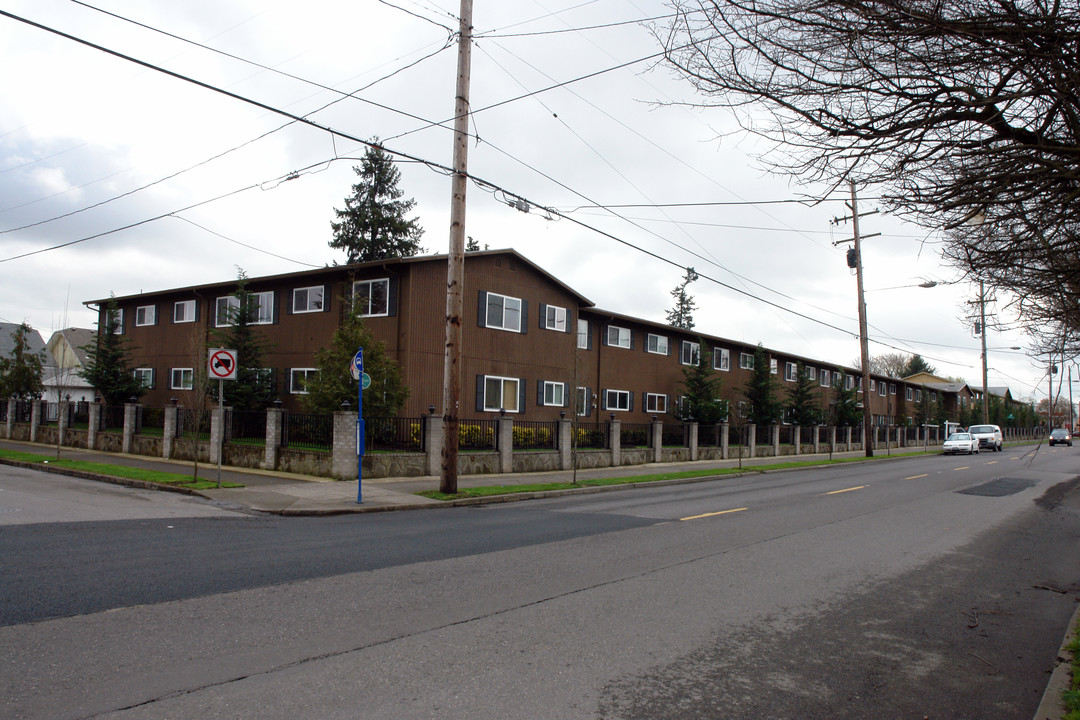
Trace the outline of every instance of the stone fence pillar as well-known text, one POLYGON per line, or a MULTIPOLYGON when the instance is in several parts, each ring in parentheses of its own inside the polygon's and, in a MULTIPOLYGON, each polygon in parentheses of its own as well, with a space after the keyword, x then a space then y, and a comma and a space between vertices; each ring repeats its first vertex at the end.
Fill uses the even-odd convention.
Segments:
POLYGON ((426 457, 426 474, 432 476, 441 475, 442 461, 442 452, 444 440, 444 420, 442 416, 431 413, 423 418, 424 445, 426 457))
POLYGON ((756 454, 756 423, 749 423, 747 426, 748 435, 747 444, 750 458, 754 458, 756 454))
POLYGON ((694 461, 698 460, 699 452, 698 442, 699 440, 699 423, 695 421, 689 423, 688 427, 690 454, 690 459, 694 461))
POLYGON ((38 431, 41 421, 41 400, 31 400, 31 419, 29 431, 29 436, 30 442, 36 442, 38 438, 38 431))
POLYGON ((87 447, 90 451, 97 449, 97 438, 99 431, 100 422, 103 403, 97 402, 92 402, 89 407, 87 447))
POLYGON ((621 421, 616 419, 612 419, 609 424, 609 447, 611 459, 611 466, 614 467, 621 465, 621 421))
POLYGON ((510 417, 500 417, 498 421, 498 438, 497 442, 499 455, 499 473, 509 473, 513 472, 513 419, 510 417))
POLYGON ((770 425, 770 433, 772 449, 772 456, 777 457, 780 455, 779 446, 779 425, 770 425))
POLYGON ((721 458, 726 460, 729 456, 729 423, 725 421, 721 426, 721 432, 722 434, 720 440, 721 458))
POLYGON ((265 448, 263 463, 263 469, 274 471, 277 467, 282 431, 283 411, 276 407, 266 409, 265 448))
POLYGON ((648 444, 652 451, 652 462, 657 463, 662 462, 663 430, 663 423, 654 417, 650 425, 650 438, 648 444))
POLYGON ((565 418, 561 418, 558 422, 558 433, 557 444, 559 455, 559 466, 561 470, 569 470, 573 468, 572 420, 565 418))
POLYGON ((799 455, 801 451, 801 426, 795 425, 790 428, 793 434, 793 443, 795 450, 795 455, 799 455))
POLYGON ((135 435, 136 421, 137 403, 125 403, 124 408, 124 416, 122 438, 122 452, 128 454, 132 452, 134 433, 135 435))
POLYGON ((333 415, 332 473, 335 477, 345 480, 357 477, 358 469, 357 440, 356 441, 358 413, 354 411, 336 411, 333 415))
POLYGON ((177 428, 178 408, 174 405, 169 405, 164 408, 162 455, 163 459, 171 459, 173 455, 177 433, 177 428))

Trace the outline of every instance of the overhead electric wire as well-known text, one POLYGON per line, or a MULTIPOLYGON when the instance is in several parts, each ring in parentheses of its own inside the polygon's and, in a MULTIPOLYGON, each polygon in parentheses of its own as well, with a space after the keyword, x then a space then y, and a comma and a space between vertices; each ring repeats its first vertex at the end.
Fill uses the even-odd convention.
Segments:
POLYGON ((171 217, 188 223, 222 239, 235 244, 261 253, 297 264, 315 268, 324 267, 321 265, 308 263, 283 256, 239 241, 206 227, 196 222, 182 216, 176 213, 171 213, 166 217, 171 217))
MULTIPOLYGON (((306 118, 141 60, 0 9, 0 16, 7 17, 141 66, 280 115, 351 141, 401 157, 453 175, 453 168, 384 146, 317 123, 306 118)), ((252 189, 258 185, 249 186, 166 213, 76 240, 2 259, 0 263, 22 258, 84 242, 145 224, 252 189)), ((725 288, 816 324, 856 337, 856 333, 797 311, 728 284, 716 278, 698 272, 699 276, 725 288)), ((546 208, 544 209, 582 227, 609 238, 679 269, 686 269, 683 265, 567 215, 546 208)), ((539 207, 544 207, 488 181, 469 175, 474 181, 539 207)), ((635 63, 631 62, 582 76, 574 80, 562 82, 545 89, 549 90, 635 63)), ((872 342, 897 350, 901 349, 876 339, 868 338, 872 342)), ((492 105, 485 109, 502 105, 511 101, 507 100, 492 105)), ((541 90, 529 93, 521 98, 540 94, 541 90)), ((936 361, 957 364, 944 359, 930 358, 936 361)))
MULTIPOLYGON (((675 13, 595 25, 534 32, 501 34, 501 30, 491 30, 472 34, 474 38, 487 39, 503 39, 510 38, 543 36, 610 28, 642 23, 676 17, 675 13)), ((518 23, 524 24, 535 20, 518 23)), ((542 17, 551 17, 548 15, 542 17)))

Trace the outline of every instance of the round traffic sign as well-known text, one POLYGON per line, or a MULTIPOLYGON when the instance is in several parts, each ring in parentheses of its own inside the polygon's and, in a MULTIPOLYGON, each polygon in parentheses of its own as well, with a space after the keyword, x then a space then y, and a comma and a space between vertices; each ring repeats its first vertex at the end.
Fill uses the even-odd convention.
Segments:
POLYGON ((361 385, 362 389, 366 390, 371 384, 371 377, 366 372, 362 374, 361 385))

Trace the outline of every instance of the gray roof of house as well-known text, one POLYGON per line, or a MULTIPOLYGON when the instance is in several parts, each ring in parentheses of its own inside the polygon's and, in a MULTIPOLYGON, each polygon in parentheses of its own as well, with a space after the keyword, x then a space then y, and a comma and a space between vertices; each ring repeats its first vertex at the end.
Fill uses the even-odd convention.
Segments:
MULTIPOLYGON (((13 352, 15 343, 12 335, 19 329, 19 323, 0 322, 0 357, 11 357, 13 352)), ((28 347, 31 353, 40 354, 43 366, 50 367, 56 364, 51 355, 47 350, 46 345, 39 333, 32 329, 27 339, 28 347)))
POLYGON ((82 328, 68 328, 57 332, 62 335, 75 353, 81 365, 85 366, 87 359, 86 353, 83 348, 88 345, 92 344, 96 341, 97 335, 96 331, 92 329, 82 328))

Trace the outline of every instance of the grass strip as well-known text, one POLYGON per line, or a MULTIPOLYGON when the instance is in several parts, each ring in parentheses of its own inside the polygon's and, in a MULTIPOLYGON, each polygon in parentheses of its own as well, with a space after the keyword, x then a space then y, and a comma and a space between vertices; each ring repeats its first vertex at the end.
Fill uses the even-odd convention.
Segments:
MULTIPOLYGON (((216 488, 218 483, 205 479, 195 479, 188 475, 134 467, 50 457, 38 454, 12 450, 0 449, 0 458, 35 464, 45 464, 75 470, 121 478, 174 486, 197 490, 216 488)), ((245 487, 240 483, 222 482, 222 488, 234 488, 245 487)))
POLYGON ((1080 720, 1080 635, 1076 635, 1064 648, 1070 652, 1071 675, 1070 688, 1062 693, 1062 701, 1065 711, 1062 720, 1080 720))
MULTIPOLYGON (((834 465, 869 460, 864 456, 831 459, 830 460, 804 461, 795 461, 717 469, 707 469, 643 475, 606 478, 590 478, 579 480, 576 485, 570 482, 558 482, 512 485, 498 485, 459 489, 457 493, 449 494, 434 490, 415 493, 421 496, 442 501, 503 495, 528 493, 589 487, 646 483, 666 480, 757 473, 775 470, 834 465)), ((916 452, 868 458, 875 461, 904 458, 928 454, 940 454, 935 452, 916 452)))

